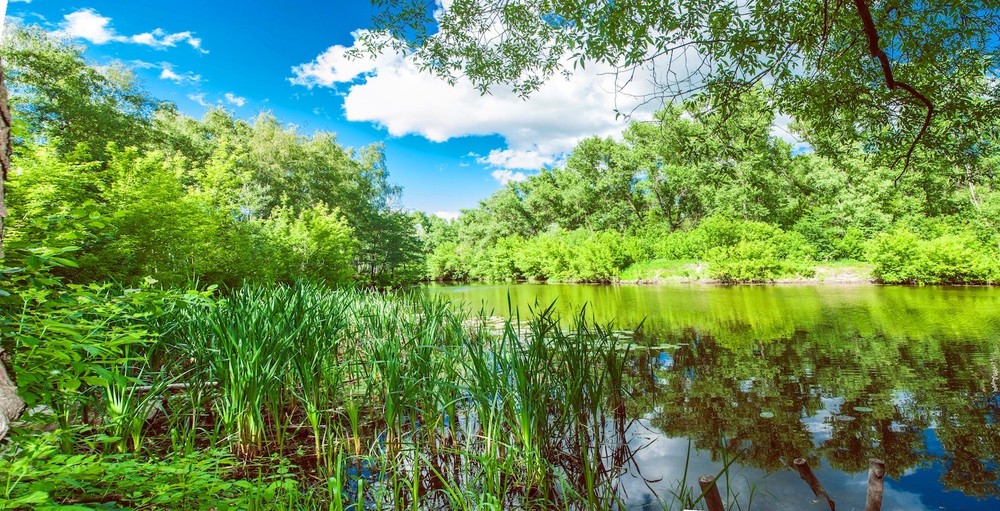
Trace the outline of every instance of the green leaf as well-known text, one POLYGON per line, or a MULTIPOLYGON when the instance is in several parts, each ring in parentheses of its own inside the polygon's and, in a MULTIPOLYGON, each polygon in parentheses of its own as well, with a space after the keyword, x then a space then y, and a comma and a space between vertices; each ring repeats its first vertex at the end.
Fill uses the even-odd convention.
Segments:
POLYGON ((20 498, 14 499, 14 503, 22 505, 27 504, 38 504, 46 502, 49 500, 49 496, 47 492, 41 491, 35 491, 25 496, 20 498))

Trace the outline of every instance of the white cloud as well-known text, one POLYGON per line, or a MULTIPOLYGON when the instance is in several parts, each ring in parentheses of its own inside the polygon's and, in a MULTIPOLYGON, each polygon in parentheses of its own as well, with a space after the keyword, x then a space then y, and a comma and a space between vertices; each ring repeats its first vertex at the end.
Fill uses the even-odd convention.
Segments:
POLYGON ((238 107, 243 107, 247 100, 243 97, 237 96, 230 92, 228 92, 223 95, 228 103, 236 105, 238 107))
POLYGON ((167 33, 159 28, 155 28, 152 32, 148 32, 134 35, 129 37, 128 41, 133 43, 151 46, 158 49, 163 49, 176 46, 179 43, 186 43, 194 49, 202 53, 207 53, 207 51, 201 48, 201 39, 194 37, 192 32, 187 31, 176 33, 167 33))
MULTIPOLYGON (((311 88, 315 86, 332 87, 339 83, 350 83, 360 76, 374 72, 380 67, 391 64, 400 57, 390 54, 381 55, 374 60, 361 58, 353 59, 348 57, 347 53, 351 48, 340 45, 330 47, 311 62, 293 66, 292 71, 295 76, 290 79, 291 83, 311 88)), ((357 43, 358 39, 366 36, 370 33, 365 30, 358 30, 351 33, 357 43)))
MULTIPOLYGON (((350 48, 334 45, 311 62, 293 67, 291 83, 308 87, 349 85, 344 97, 344 115, 350 121, 372 122, 385 127, 392 136, 416 134, 437 142, 464 136, 499 135, 505 139, 507 148, 497 148, 479 161, 509 172, 493 175, 503 183, 524 176, 513 169, 534 169, 556 162, 582 139, 590 135, 612 136, 620 133, 627 121, 624 117, 616 117, 615 110, 634 113, 634 118, 647 119, 656 105, 646 105, 636 98, 652 91, 652 81, 638 76, 623 88, 610 67, 595 64, 577 72, 568 79, 555 77, 524 101, 508 87, 496 87, 485 97, 466 79, 460 77, 454 87, 434 76, 421 72, 418 65, 412 58, 394 53, 383 54, 369 60, 349 60, 346 55, 350 48)), ((356 39, 365 33, 354 32, 356 39)))
POLYGON ((60 37, 81 38, 95 44, 104 44, 110 41, 125 41, 124 37, 117 35, 110 26, 111 19, 100 15, 91 9, 83 9, 64 16, 64 21, 60 23, 59 29, 53 34, 60 37))
POLYGON ((505 169, 538 169, 544 166, 551 166, 558 160, 550 154, 544 154, 536 150, 513 150, 509 149, 505 150, 493 149, 487 156, 477 158, 477 162, 482 164, 505 169))
POLYGON ((176 33, 168 33, 158 27, 150 32, 128 36, 117 34, 111 24, 111 18, 103 16, 92 9, 83 9, 64 15, 64 19, 59 25, 59 29, 53 32, 56 37, 77 38, 83 39, 98 45, 110 42, 118 42, 145 45, 160 49, 176 46, 179 43, 186 43, 194 49, 203 53, 207 53, 201 46, 201 40, 193 36, 192 32, 188 31, 176 33))
POLYGON ((201 82, 201 76, 190 72, 181 74, 176 73, 173 68, 169 63, 160 63, 161 72, 158 78, 165 80, 169 80, 179 84, 188 83, 195 84, 201 82))
POLYGON ((498 169, 491 172, 491 176, 501 184, 506 185, 511 182, 519 182, 527 180, 527 175, 522 172, 516 172, 506 169, 498 169))
POLYGON ((435 216, 441 218, 448 221, 453 221, 461 216, 461 212, 451 211, 437 211, 432 214, 435 216))
POLYGON ((212 106, 210 103, 205 100, 205 93, 200 93, 198 94, 188 94, 187 97, 194 102, 204 108, 208 108, 212 106))
MULTIPOLYGON (((344 115, 347 120, 377 123, 394 136, 415 134, 436 142, 464 136, 500 135, 507 146, 494 149, 487 156, 473 155, 479 163, 510 172, 493 176, 500 180, 510 180, 521 170, 533 170, 546 165, 558 165, 580 140, 592 135, 617 137, 630 119, 646 121, 661 104, 662 94, 684 86, 695 88, 704 64, 694 45, 654 60, 651 66, 638 68, 631 74, 618 74, 612 66, 589 62, 586 69, 577 69, 569 78, 553 77, 525 101, 508 87, 496 86, 485 97, 465 78, 459 76, 454 86, 435 76, 421 71, 415 59, 391 51, 365 59, 351 59, 346 56, 359 45, 358 40, 371 34, 363 30, 354 32, 354 46, 333 45, 312 61, 292 68, 291 83, 308 87, 343 87, 344 115), (677 83, 683 70, 691 72, 690 82, 677 83), (615 113, 630 113, 630 118, 615 113)), ((803 143, 787 131, 787 118, 776 123, 774 135, 791 142, 797 149, 803 143)), ((451 2, 439 2, 440 8, 447 9, 451 2)))

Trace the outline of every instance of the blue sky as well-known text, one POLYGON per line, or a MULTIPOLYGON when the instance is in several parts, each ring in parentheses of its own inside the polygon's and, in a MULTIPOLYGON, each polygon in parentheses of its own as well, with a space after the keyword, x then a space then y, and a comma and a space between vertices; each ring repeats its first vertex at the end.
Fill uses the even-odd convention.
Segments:
POLYGON ((391 180, 403 187, 403 208, 447 215, 475 205, 508 181, 521 179, 545 165, 557 164, 578 140, 591 134, 612 135, 620 131, 624 121, 615 118, 614 109, 623 99, 615 93, 614 77, 595 69, 566 80, 557 78, 525 102, 501 86, 484 98, 465 80, 453 87, 420 72, 407 56, 389 54, 363 61, 344 59, 344 51, 355 44, 355 35, 369 24, 371 9, 369 0, 321 1, 53 0, 11 0, 7 6, 7 19, 35 25, 87 47, 86 56, 99 65, 119 61, 132 67, 146 89, 158 98, 176 103, 181 111, 198 118, 211 106, 220 105, 248 120, 267 110, 307 135, 319 129, 335 132, 341 144, 353 148, 384 141, 391 180))

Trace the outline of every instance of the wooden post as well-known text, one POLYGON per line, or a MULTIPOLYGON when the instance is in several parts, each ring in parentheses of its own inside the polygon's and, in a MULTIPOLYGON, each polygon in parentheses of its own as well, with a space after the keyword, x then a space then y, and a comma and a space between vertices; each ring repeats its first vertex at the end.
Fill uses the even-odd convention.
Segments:
POLYGON ((698 481, 702 491, 702 495, 709 511, 725 511, 718 488, 715 483, 714 477, 706 474, 699 477, 698 481))
POLYGON ((870 465, 866 504, 865 511, 880 511, 882 501, 884 485, 885 464, 882 460, 876 459, 870 459, 870 465))
POLYGON ((835 503, 825 489, 818 479, 811 470, 806 459, 802 458, 797 458, 793 461, 793 465, 797 470, 801 478, 808 484, 816 497, 822 497, 826 499, 831 511, 835 511, 835 503))

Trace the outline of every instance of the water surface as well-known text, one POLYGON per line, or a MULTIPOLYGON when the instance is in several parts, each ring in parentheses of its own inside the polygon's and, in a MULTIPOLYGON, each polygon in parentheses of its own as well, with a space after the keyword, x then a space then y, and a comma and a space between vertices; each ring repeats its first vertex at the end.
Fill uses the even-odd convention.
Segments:
POLYGON ((826 509, 788 464, 796 457, 807 458, 840 510, 864 509, 869 459, 884 459, 888 474, 882 510, 1000 510, 1000 289, 973 287, 787 286, 709 286, 705 285, 617 286, 520 284, 428 287, 427 292, 444 295, 470 312, 498 316, 527 316, 531 310, 553 306, 563 317, 583 313, 596 322, 635 332, 633 352, 636 360, 629 391, 630 442, 638 451, 622 482, 623 495, 633 509, 661 509, 677 491, 687 469, 687 485, 696 486, 697 475, 718 473, 727 457, 740 454, 729 475, 728 488, 743 509, 826 509))

